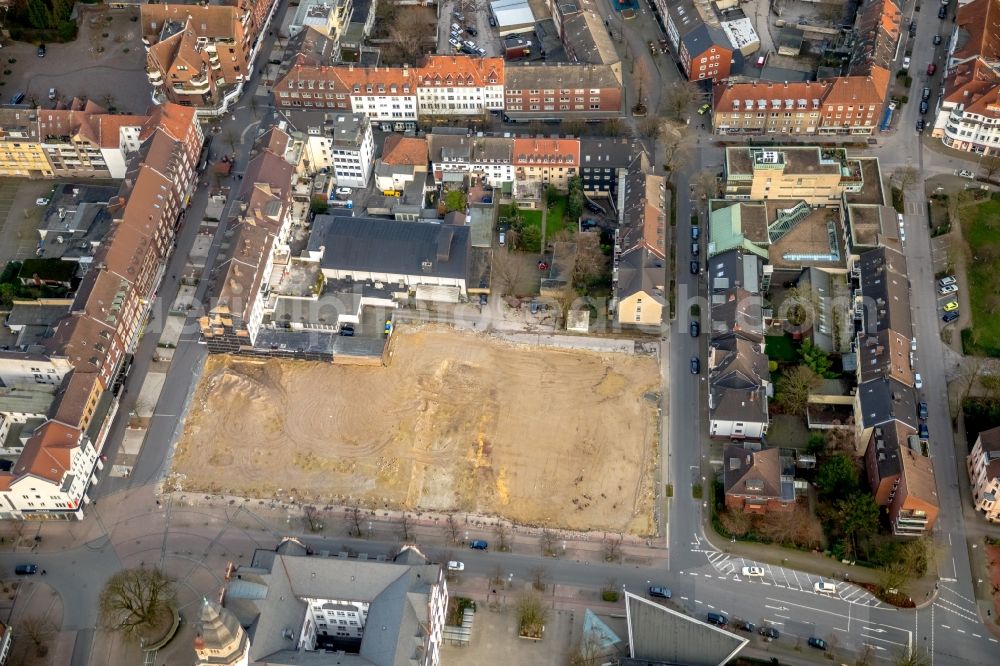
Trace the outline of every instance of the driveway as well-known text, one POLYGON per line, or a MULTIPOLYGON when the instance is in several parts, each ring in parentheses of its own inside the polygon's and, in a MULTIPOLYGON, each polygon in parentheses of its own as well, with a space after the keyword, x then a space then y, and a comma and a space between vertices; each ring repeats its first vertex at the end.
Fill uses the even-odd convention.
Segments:
POLYGON ((61 99, 68 100, 74 96, 87 97, 106 107, 129 113, 144 113, 151 103, 151 88, 145 73, 145 50, 141 42, 138 23, 130 19, 138 16, 138 9, 112 9, 81 6, 80 30, 76 41, 64 44, 47 44, 46 57, 37 57, 37 44, 16 41, 3 47, 4 68, 12 72, 4 77, 3 96, 8 99, 17 91, 25 91, 29 99, 45 108, 53 108, 55 103, 48 100, 48 90, 54 87, 61 99))

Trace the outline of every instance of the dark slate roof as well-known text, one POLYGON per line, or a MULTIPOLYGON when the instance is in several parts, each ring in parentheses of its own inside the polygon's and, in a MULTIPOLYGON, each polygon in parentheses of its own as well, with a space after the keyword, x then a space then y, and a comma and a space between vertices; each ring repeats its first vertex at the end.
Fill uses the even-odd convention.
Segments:
POLYGON ((915 389, 890 378, 882 378, 862 383, 858 387, 857 391, 861 413, 861 420, 865 428, 881 425, 894 420, 901 421, 916 430, 917 426, 916 407, 918 402, 915 389))
POLYGON ((746 638, 721 629, 626 591, 625 596, 630 658, 654 663, 681 664, 688 666, 721 666, 737 654, 749 642, 746 638))
POLYGON ((697 57, 714 47, 722 49, 724 54, 733 51, 730 41, 722 30, 701 23, 682 36, 682 40, 686 46, 691 57, 697 57))
POLYGON ((871 335, 884 330, 892 330, 908 338, 913 337, 909 297, 909 287, 905 257, 898 251, 883 247, 860 254, 858 265, 860 273, 860 288, 864 301, 865 330, 871 335))
POLYGON ((665 284, 666 272, 664 260, 651 251, 644 245, 638 245, 622 254, 619 263, 619 276, 616 296, 620 299, 642 292, 646 293, 662 306, 666 303, 663 289, 665 284))
POLYGON ((407 275, 423 275, 446 278, 466 278, 470 252, 470 232, 469 227, 338 215, 319 215, 315 218, 308 246, 310 252, 322 251, 321 268, 380 272, 407 275), (424 268, 424 262, 430 262, 429 268, 424 268))
POLYGON ((629 166, 632 159, 633 152, 637 146, 635 140, 626 138, 590 137, 580 137, 580 168, 623 168, 629 166))

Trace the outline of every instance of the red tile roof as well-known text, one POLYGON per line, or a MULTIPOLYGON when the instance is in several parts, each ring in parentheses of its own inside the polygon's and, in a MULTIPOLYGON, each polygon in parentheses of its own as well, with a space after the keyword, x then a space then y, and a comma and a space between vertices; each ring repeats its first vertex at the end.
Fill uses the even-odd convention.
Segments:
POLYGON ((428 161, 428 144, 425 138, 407 137, 401 134, 395 133, 387 137, 383 146, 382 163, 389 165, 426 165, 428 161))
POLYGON ((28 474, 60 484, 72 465, 72 451, 80 447, 83 435, 80 430, 55 421, 48 421, 39 427, 27 442, 13 469, 13 476, 20 477, 28 474))
POLYGON ((467 87, 482 87, 494 85, 504 86, 504 58, 484 58, 461 55, 429 55, 416 71, 420 86, 442 86, 463 85, 467 87))
POLYGON ((513 162, 515 166, 566 166, 578 167, 580 162, 580 143, 578 139, 555 139, 537 137, 533 138, 514 138, 513 162))
POLYGON ((1000 0, 975 0, 959 7, 956 18, 956 24, 966 33, 964 41, 961 34, 959 38, 960 47, 956 49, 953 57, 958 60, 979 56, 995 62, 1000 59, 1000 0))

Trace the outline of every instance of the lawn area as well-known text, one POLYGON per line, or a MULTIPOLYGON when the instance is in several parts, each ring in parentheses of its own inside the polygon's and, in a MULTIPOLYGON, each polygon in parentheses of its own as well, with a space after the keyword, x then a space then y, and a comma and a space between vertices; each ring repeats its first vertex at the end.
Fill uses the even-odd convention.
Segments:
POLYGON ((796 350, 790 338, 784 335, 776 335, 774 336, 766 336, 765 341, 765 350, 769 359, 780 363, 794 363, 798 357, 796 350))
POLYGON ((1000 290, 996 289, 996 275, 1000 274, 1000 201, 989 200, 978 204, 961 208, 960 213, 963 235, 969 247, 971 259, 967 264, 968 292, 973 321, 971 330, 967 329, 962 335, 965 353, 1000 357, 1000 290))
MULTIPOLYGON (((565 211, 567 200, 565 196, 559 196, 552 204, 549 210, 546 223, 547 229, 547 237, 551 238, 553 234, 571 225, 572 221, 565 219, 565 211)), ((525 226, 533 226, 541 230, 542 210, 521 209, 520 214, 525 226)), ((509 219, 513 218, 513 205, 501 206, 499 213, 501 218, 505 217, 509 219)), ((576 231, 575 227, 570 230, 576 231)))

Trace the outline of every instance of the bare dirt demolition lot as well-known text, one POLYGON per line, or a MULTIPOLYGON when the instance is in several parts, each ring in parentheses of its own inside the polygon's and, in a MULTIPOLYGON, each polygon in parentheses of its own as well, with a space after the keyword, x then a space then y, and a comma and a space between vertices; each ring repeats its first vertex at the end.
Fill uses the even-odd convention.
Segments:
POLYGON ((462 511, 502 516, 516 522, 583 530, 597 529, 646 534, 652 532, 653 470, 657 448, 656 401, 659 379, 657 363, 650 357, 519 347, 482 335, 459 332, 440 325, 397 330, 389 367, 336 365, 291 361, 258 362, 219 356, 208 359, 174 462, 173 477, 184 490, 264 498, 287 494, 302 502, 345 503, 357 500, 374 507, 462 511))

